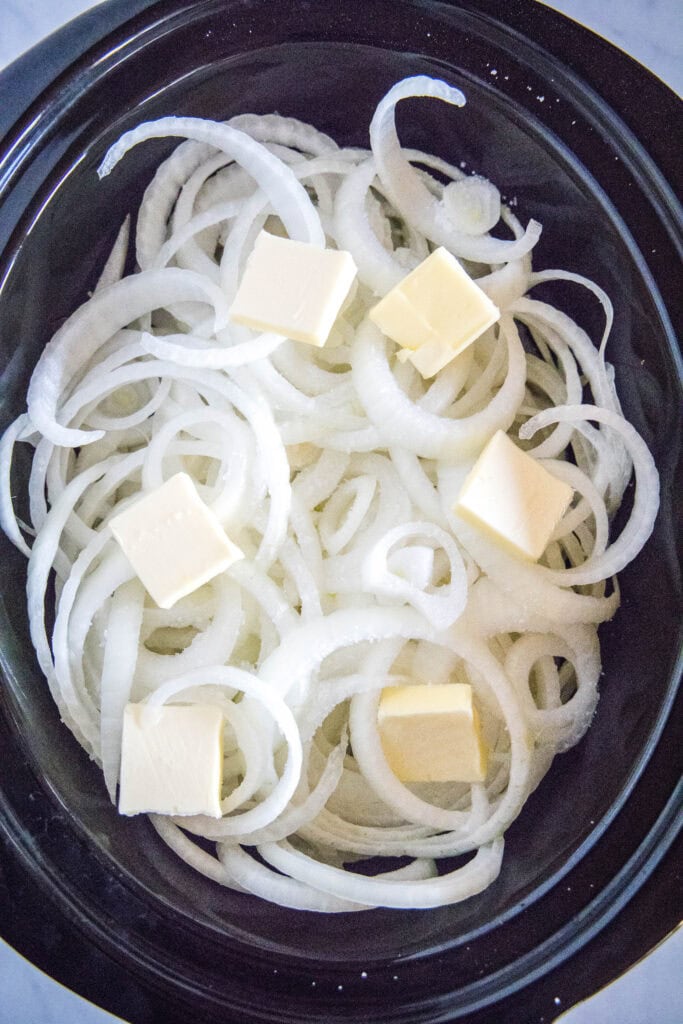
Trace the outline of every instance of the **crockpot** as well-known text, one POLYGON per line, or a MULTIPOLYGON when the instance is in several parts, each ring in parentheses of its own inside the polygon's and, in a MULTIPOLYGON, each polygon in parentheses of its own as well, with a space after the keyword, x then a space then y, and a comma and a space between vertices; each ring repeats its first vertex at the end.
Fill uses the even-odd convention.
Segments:
MULTIPOLYGON (((422 104, 398 122, 403 141, 459 161, 494 180, 524 220, 534 217, 545 225, 536 266, 560 266, 595 278, 614 299, 617 323, 609 347, 626 413, 649 444, 662 475, 663 501, 655 532, 642 554, 622 575, 623 608, 601 631, 605 672, 595 721, 581 744, 560 758, 508 833, 503 871, 492 888, 463 904, 420 912, 379 911, 330 917, 289 911, 217 887, 173 858, 145 820, 118 818, 97 770, 58 719, 30 647, 24 602, 25 564, 3 538, 0 595, 0 881, 3 909, 0 934, 34 963, 79 993, 130 1021, 321 1022, 546 1022, 620 973, 669 932, 680 919, 680 705, 675 702, 680 663, 681 583, 676 488, 680 494, 681 365, 674 334, 681 238, 672 137, 680 114, 676 98, 656 78, 604 41, 531 0, 463 0, 459 2, 298 0, 110 0, 54 34, 0 75, 0 406, 3 427, 22 407, 28 376, 42 346, 93 285, 125 212, 134 208, 157 163, 174 145, 165 140, 140 147, 103 183, 95 170, 109 143, 137 122, 173 113, 225 118, 240 112, 278 112, 311 121, 342 143, 365 143, 372 110, 393 81, 413 73, 438 75, 460 86, 468 96, 467 114, 455 125, 443 104, 422 104)), ((568 284, 561 302, 588 330, 599 331, 599 313, 568 284)))

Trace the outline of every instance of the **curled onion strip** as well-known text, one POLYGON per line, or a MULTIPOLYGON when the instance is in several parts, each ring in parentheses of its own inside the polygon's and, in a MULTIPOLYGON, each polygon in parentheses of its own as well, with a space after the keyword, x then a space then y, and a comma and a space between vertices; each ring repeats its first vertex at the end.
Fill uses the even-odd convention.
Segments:
POLYGON ((601 555, 596 555, 583 565, 556 573, 545 571, 545 577, 561 585, 583 585, 595 582, 617 573, 636 557, 651 534, 659 505, 659 477, 651 453, 633 426, 612 410, 588 405, 580 405, 544 410, 520 428, 520 437, 530 438, 536 431, 549 423, 572 421, 579 430, 581 419, 589 419, 605 425, 616 432, 622 440, 633 462, 636 480, 636 485, 633 509, 630 517, 620 536, 601 555))
POLYGON ((107 176, 130 149, 148 139, 180 136, 215 147, 239 162, 262 188, 285 225, 291 238, 324 247, 325 241, 318 215, 304 189, 285 165, 274 157, 265 147, 244 133, 228 126, 193 118, 168 117, 141 125, 124 134, 108 151, 98 170, 100 178, 107 176))
POLYGON ((255 807, 217 822, 213 819, 202 816, 189 816, 178 820, 189 832, 198 827, 200 834, 209 834, 212 826, 216 829, 215 835, 229 835, 264 827, 272 822, 287 806, 298 784, 302 765, 303 753, 298 730, 291 712, 280 696, 271 688, 266 686, 257 678, 244 670, 219 666, 215 666, 186 673, 162 685, 147 698, 146 703, 151 707, 159 707, 182 692, 198 687, 213 686, 228 688, 230 692, 238 691, 263 705, 278 727, 287 746, 287 756, 282 774, 270 793, 255 807))
POLYGON ((279 870, 339 899, 352 899, 386 907, 417 909, 444 905, 458 902, 485 889, 499 874, 503 850, 503 840, 496 840, 488 846, 482 846, 468 864, 440 877, 407 882, 402 879, 376 877, 370 878, 327 865, 295 850, 288 843, 262 844, 258 849, 262 857, 279 870))
POLYGON ((122 328, 144 314, 173 301, 183 300, 208 302, 214 308, 217 324, 227 321, 228 309, 222 293, 211 283, 189 271, 168 268, 126 278, 97 294, 70 317, 45 348, 33 373, 27 395, 28 412, 34 426, 55 444, 73 447, 90 443, 102 437, 102 432, 69 429, 58 422, 59 406, 79 370, 97 351, 104 342, 122 328))
POLYGON ((540 237, 541 227, 536 221, 530 221, 523 238, 515 241, 506 241, 490 238, 476 238, 458 231, 441 204, 425 186, 402 152, 396 131, 394 109, 400 100, 410 97, 432 97, 457 106, 464 106, 465 98, 461 91, 442 81, 421 76, 404 80, 393 87, 379 103, 370 125, 370 141, 377 168, 377 172, 388 195, 399 212, 425 235, 438 244, 446 246, 456 255, 466 259, 482 262, 499 263, 518 258, 531 250, 540 237))
MULTIPOLYGON (((363 565, 363 585, 366 590, 406 601, 423 614, 436 630, 446 629, 458 618, 464 609, 467 598, 467 581, 465 569, 457 547, 450 535, 434 524, 423 522, 409 522, 388 531, 372 548, 363 565), (419 586, 407 579, 402 579, 389 569, 388 562, 389 552, 393 546, 412 537, 429 538, 445 551, 448 561, 448 584, 427 589, 419 586)), ((398 553, 408 553, 411 549, 405 548, 398 553)))
POLYGON ((352 352, 353 379, 359 396, 369 417, 388 444, 400 446, 426 458, 457 459, 479 451, 497 429, 506 430, 514 420, 516 411, 523 398, 525 379, 525 364, 524 353, 516 330, 511 322, 500 325, 507 344, 508 370, 504 384, 483 410, 461 420, 439 417, 418 408, 399 387, 391 371, 381 333, 369 320, 357 330, 352 352))

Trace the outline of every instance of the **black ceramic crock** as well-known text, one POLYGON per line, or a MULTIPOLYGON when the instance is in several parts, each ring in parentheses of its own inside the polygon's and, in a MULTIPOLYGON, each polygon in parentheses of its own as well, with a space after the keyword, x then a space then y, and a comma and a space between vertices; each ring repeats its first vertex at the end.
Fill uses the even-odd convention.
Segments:
MULTIPOLYGON (((174 143, 154 142, 138 148, 101 184, 94 172, 108 144, 136 122, 172 113, 224 118, 242 111, 277 111, 311 121, 343 143, 365 143, 373 106, 392 83, 407 74, 432 73, 460 85, 469 98, 462 113, 435 102, 409 101, 398 113, 402 140, 456 160, 494 179, 525 221, 533 216, 545 225, 535 264, 587 273, 612 295, 618 316, 609 351, 627 414, 651 446, 662 475, 663 502, 655 533, 640 557, 622 576, 623 605, 615 621, 601 629, 605 668, 598 711, 587 737, 556 764, 508 834, 503 872, 491 889, 462 905, 426 912, 379 912, 331 917, 294 913, 221 890, 173 859, 144 820, 121 820, 109 803, 98 771, 59 722, 33 657, 27 633, 23 560, 3 539, 0 587, 0 933, 25 956, 85 997, 137 1024, 160 1021, 287 1022, 546 1022, 617 975, 666 935, 679 920, 680 708, 675 705, 680 637, 681 585, 676 508, 681 426, 681 373, 674 332, 680 247, 672 139, 681 116, 676 99, 660 82, 610 45, 531 0, 439 2, 412 0, 163 0, 111 0, 55 34, 0 75, 0 412, 3 426, 21 409, 30 367, 58 324, 85 298, 125 213, 135 206, 155 165, 174 143)), ((595 334, 600 328, 599 312, 579 289, 554 285, 553 297, 595 334)))

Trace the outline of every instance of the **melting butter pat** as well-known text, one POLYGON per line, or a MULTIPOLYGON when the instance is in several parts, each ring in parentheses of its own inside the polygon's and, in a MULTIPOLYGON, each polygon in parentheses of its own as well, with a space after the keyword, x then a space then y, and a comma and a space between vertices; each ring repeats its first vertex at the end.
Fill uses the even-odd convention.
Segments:
POLYGON ((429 341, 414 350, 408 349, 400 349, 397 354, 397 358, 402 362, 410 361, 425 379, 429 379, 435 375, 455 358, 451 346, 441 341, 429 341))
POLYGON ((243 553, 227 536, 216 517, 200 498, 190 477, 184 473, 178 473, 159 487, 147 494, 109 522, 112 532, 142 583, 159 607, 167 609, 243 557, 243 553))
POLYGON ((500 318, 499 309, 467 274, 456 259, 444 247, 436 250, 387 294, 370 312, 369 317, 385 335, 403 347, 398 358, 412 361, 424 378, 431 377, 479 337, 500 318))
POLYGON ((571 503, 574 491, 568 484, 556 477, 530 455, 522 450, 502 431, 498 431, 487 444, 462 486, 454 510, 465 519, 489 533, 501 544, 517 555, 536 562, 542 555, 555 529, 571 503))
POLYGON ((263 230, 257 237, 230 312, 233 321, 261 331, 272 332, 322 348, 325 343, 356 276, 356 267, 350 252, 331 250, 273 235, 263 230))
POLYGON ((223 715, 218 707, 211 705, 168 705, 153 707, 143 704, 128 704, 124 710, 119 799, 119 811, 123 814, 153 813, 171 815, 188 815, 203 814, 213 817, 221 817, 221 793, 223 778, 223 715))
POLYGON ((382 692, 378 712, 378 727, 385 757, 396 776, 404 782, 483 782, 486 776, 486 749, 481 737, 479 720, 472 698, 472 688, 467 684, 452 683, 435 685, 409 685, 385 688, 382 692))

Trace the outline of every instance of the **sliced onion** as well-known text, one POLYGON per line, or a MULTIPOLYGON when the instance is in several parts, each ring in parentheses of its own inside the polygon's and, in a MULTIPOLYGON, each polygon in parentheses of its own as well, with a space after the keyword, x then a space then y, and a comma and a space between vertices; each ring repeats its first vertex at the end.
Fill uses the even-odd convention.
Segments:
POLYGON ((291 238, 324 247, 325 241, 318 215, 304 189, 285 165, 274 157, 265 147, 244 133, 227 125, 191 117, 168 117, 141 125, 124 134, 108 151, 98 170, 100 178, 107 176, 131 148, 149 139, 179 136, 208 144, 237 160, 261 187, 285 225, 291 238))
POLYGON ((479 236, 487 233, 499 222, 501 211, 501 202, 499 190, 485 178, 478 176, 472 176, 452 182, 444 189, 443 204, 446 212, 455 229, 467 235, 479 236))
POLYGON ((112 802, 116 803, 116 787, 118 782, 124 709, 129 700, 136 666, 144 600, 144 590, 138 580, 133 580, 118 589, 111 602, 102 670, 100 696, 100 721, 102 766, 106 786, 112 802))
MULTIPOLYGON (((374 545, 363 563, 363 585, 365 590, 406 601, 425 616, 435 630, 443 630, 452 625, 464 610, 467 598, 467 579, 462 559, 454 542, 449 534, 434 524, 421 522, 409 522, 390 530, 374 545), (409 580, 398 576, 388 568, 389 551, 395 545, 412 537, 431 539, 446 552, 449 568, 449 580, 446 585, 434 587, 420 587, 409 580)), ((399 553, 408 553, 411 548, 403 548, 399 553)))
POLYGON ((94 292, 98 292, 110 286, 118 281, 123 277, 129 244, 130 228, 130 214, 128 214, 121 225, 113 246, 96 284, 94 292))
POLYGON ((70 317, 45 348, 32 375, 27 397, 29 415, 34 426, 55 444, 75 446, 91 443, 102 437, 102 432, 69 429, 58 422, 59 405, 79 371, 105 341, 132 321, 146 313, 175 301, 203 301, 213 305, 218 325, 228 321, 227 305, 220 291, 204 278, 189 271, 168 268, 128 277, 97 294, 70 317))
POLYGON ((541 226, 522 226, 491 184, 429 154, 399 147, 394 108, 403 97, 425 95, 461 106, 463 94, 445 83, 420 77, 399 82, 379 104, 371 129, 372 151, 342 148, 311 126, 277 115, 244 115, 225 125, 193 118, 163 118, 127 133, 104 158, 102 176, 138 141, 171 135, 188 138, 160 166, 137 212, 138 273, 122 280, 129 220, 125 221, 92 298, 62 326, 39 359, 29 392, 29 412, 11 425, 0 443, 0 522, 29 561, 27 593, 31 637, 62 719, 102 769, 111 800, 116 797, 125 702, 211 702, 225 716, 222 818, 150 816, 158 835, 188 866, 221 885, 296 909, 339 913, 373 906, 428 907, 467 898, 494 880, 500 866, 503 835, 556 757, 582 737, 596 706, 600 665, 597 628, 619 605, 618 571, 643 548, 655 518, 659 483, 651 454, 621 414, 612 369, 603 359, 613 313, 602 289, 571 271, 531 272, 531 252, 541 226), (256 235, 262 228, 310 243, 350 250, 360 271, 323 350, 229 323, 228 309, 256 235), (246 557, 168 610, 155 607, 108 528, 110 520, 179 471, 191 475, 199 495, 246 557), (500 321, 427 383, 367 320, 368 309, 438 245, 446 245, 502 312, 500 321), (481 449, 497 429, 542 437, 531 453, 575 490, 577 498, 552 533, 540 565, 518 559, 452 511, 456 496, 481 449), (477 784, 401 783, 385 760, 376 713, 383 686, 453 683, 471 685, 489 758, 486 781, 477 784), (524 294, 556 279, 591 289, 605 309, 606 325, 599 349, 567 314, 524 294), (10 470, 17 440, 35 449, 27 488, 31 527, 25 527, 14 511, 10 470), (620 535, 610 543, 609 527, 634 465, 636 484, 632 513, 620 535), (405 866, 367 877, 352 866, 357 857, 409 857, 405 866), (439 877, 434 859, 473 854, 466 866, 439 877), (526 354, 514 320, 522 321, 535 347, 526 354), (46 626, 54 592, 55 623, 49 643, 46 626), (500 218, 505 239, 487 234, 500 218), (582 404, 586 385, 596 405, 582 404))
POLYGON ((28 558, 30 554, 30 550, 22 534, 19 522, 14 511, 12 498, 11 477, 11 469, 15 443, 20 439, 30 422, 27 414, 22 414, 7 428, 0 439, 0 527, 18 550, 28 558))
POLYGON ((378 174, 389 197, 399 212, 431 240, 450 249, 457 256, 478 262, 503 263, 528 253, 537 242, 542 228, 535 220, 530 222, 523 237, 519 240, 507 241, 490 238, 476 238, 458 231, 452 224, 440 200, 431 194, 402 152, 396 131, 394 113, 396 104, 403 99, 411 97, 432 97, 457 106, 464 106, 465 98, 461 91, 442 81, 422 76, 416 76, 397 83, 383 98, 378 105, 370 127, 371 146, 378 174))
POLYGON ((609 577, 620 571, 635 558, 651 535, 659 506, 659 476, 651 453, 633 426, 612 410, 589 405, 560 407, 543 411, 520 428, 520 437, 527 438, 533 436, 534 432, 552 422, 572 422, 579 430, 581 420, 589 419, 604 424, 617 433, 623 441, 633 463, 636 480, 636 486, 632 513, 618 539, 611 544, 603 554, 594 556, 582 566, 564 570, 559 573, 544 573, 548 578, 561 585, 585 585, 609 577))
POLYGON ((278 727, 287 746, 287 759, 281 776, 272 790, 256 807, 216 822, 203 816, 183 817, 180 821, 184 828, 191 831, 198 825, 200 834, 208 835, 211 828, 217 829, 216 836, 242 833, 246 830, 262 828, 275 819, 286 807, 298 784, 302 763, 302 748, 296 723, 290 710, 276 691, 266 686, 253 675, 240 669, 215 666, 186 673, 164 684, 148 697, 146 703, 151 707, 158 707, 185 691, 202 686, 219 686, 244 693, 246 697, 258 701, 269 713, 278 727))
POLYGON ((357 332, 352 354, 353 380, 367 414, 389 445, 403 447, 419 455, 430 458, 457 459, 479 451, 496 430, 509 428, 523 398, 525 379, 524 353, 516 331, 511 324, 500 324, 507 343, 508 359, 508 374, 504 385, 482 411, 459 421, 438 417, 419 409, 400 389, 390 369, 381 333, 370 321, 366 321, 357 332))
POLYGON ((363 876, 323 864, 295 850, 287 843, 260 845, 259 852, 271 865, 293 877, 337 898, 358 900, 370 905, 410 909, 426 908, 458 902, 483 890, 498 876, 502 859, 503 841, 497 840, 489 846, 482 846, 472 860, 466 865, 438 878, 432 878, 416 881, 363 876))

